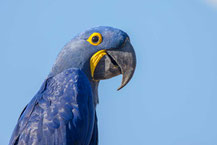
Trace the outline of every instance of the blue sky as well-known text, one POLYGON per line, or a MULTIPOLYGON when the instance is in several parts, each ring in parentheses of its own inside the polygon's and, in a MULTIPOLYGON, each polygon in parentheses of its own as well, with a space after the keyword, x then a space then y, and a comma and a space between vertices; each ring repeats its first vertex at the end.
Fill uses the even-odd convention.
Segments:
POLYGON ((85 1, 59 0, 40 0, 36 1, 22 0, 19 1, 11 0, 6 1, 0 0, 0 64, 1 68, 0 75, 0 85, 1 91, 0 112, 1 116, 0 123, 0 131, 1 145, 7 144, 20 114, 25 105, 31 100, 48 74, 60 49, 74 36, 88 28, 101 25, 106 25, 120 28, 128 33, 137 55, 137 68, 134 76, 130 83, 120 91, 116 91, 121 82, 121 76, 101 82, 99 87, 100 103, 97 108, 99 124, 99 141, 101 145, 217 145, 217 33, 217 0, 152 0, 135 0, 131 1, 123 0, 111 0, 107 1, 97 0, 85 1))

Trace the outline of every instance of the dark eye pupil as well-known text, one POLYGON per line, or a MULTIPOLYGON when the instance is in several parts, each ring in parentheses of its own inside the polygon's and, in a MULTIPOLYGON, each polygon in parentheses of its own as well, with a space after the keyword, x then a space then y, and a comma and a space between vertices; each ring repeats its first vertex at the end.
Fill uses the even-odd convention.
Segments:
POLYGON ((93 38, 92 36, 92 42, 97 43, 99 39, 99 37, 98 36, 94 36, 93 38))

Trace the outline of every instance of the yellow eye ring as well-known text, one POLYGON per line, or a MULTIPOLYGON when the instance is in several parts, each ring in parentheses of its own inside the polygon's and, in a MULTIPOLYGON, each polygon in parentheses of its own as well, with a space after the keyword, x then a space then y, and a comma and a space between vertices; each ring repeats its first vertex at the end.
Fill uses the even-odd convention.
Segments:
POLYGON ((95 46, 99 45, 102 41, 102 35, 100 33, 94 32, 94 34, 93 32, 87 40, 89 43, 95 46))

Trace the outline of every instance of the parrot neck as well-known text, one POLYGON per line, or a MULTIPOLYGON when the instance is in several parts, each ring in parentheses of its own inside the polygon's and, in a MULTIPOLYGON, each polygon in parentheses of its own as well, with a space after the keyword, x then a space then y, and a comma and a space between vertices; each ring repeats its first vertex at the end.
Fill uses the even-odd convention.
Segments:
POLYGON ((84 65, 84 66, 81 70, 85 73, 90 82, 92 89, 94 100, 94 102, 95 108, 98 103, 99 103, 98 90, 99 81, 96 81, 92 79, 90 72, 90 68, 88 64, 90 63, 86 63, 86 65, 84 65))
POLYGON ((51 71, 48 77, 51 77, 56 75, 68 69, 73 68, 79 69, 85 73, 90 82, 92 89, 94 100, 95 107, 97 103, 98 105, 98 86, 99 82, 98 81, 94 81, 91 76, 90 65, 89 59, 91 55, 94 52, 88 51, 85 49, 89 47, 84 43, 84 40, 73 39, 62 49, 58 55, 58 56, 54 65, 53 66, 51 71))
MULTIPOLYGON (((90 82, 92 90, 94 101, 94 106, 97 107, 95 106, 99 103, 98 90, 99 81, 94 81, 91 76, 90 74, 90 70, 85 68, 89 68, 87 67, 82 67, 86 69, 79 69, 81 70, 85 73, 90 82)), ((62 72, 62 71, 59 70, 61 69, 56 69, 59 71, 56 71, 52 70, 48 76, 49 77, 47 78, 52 77, 62 72)))
POLYGON ((95 108, 98 103, 99 103, 98 90, 99 81, 89 81, 91 82, 91 86, 93 91, 94 103, 95 108))

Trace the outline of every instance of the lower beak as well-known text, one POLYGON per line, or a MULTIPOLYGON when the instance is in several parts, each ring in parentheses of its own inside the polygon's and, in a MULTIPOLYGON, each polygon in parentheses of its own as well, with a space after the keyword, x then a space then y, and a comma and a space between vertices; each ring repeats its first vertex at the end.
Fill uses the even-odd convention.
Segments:
POLYGON ((122 81, 121 86, 117 89, 119 90, 125 86, 131 79, 134 73, 136 65, 136 56, 133 48, 128 38, 127 38, 121 47, 119 48, 110 49, 105 51, 106 50, 101 50, 101 57, 96 66, 94 69, 94 72, 92 76, 94 80, 99 80, 106 79, 122 74, 122 81))

